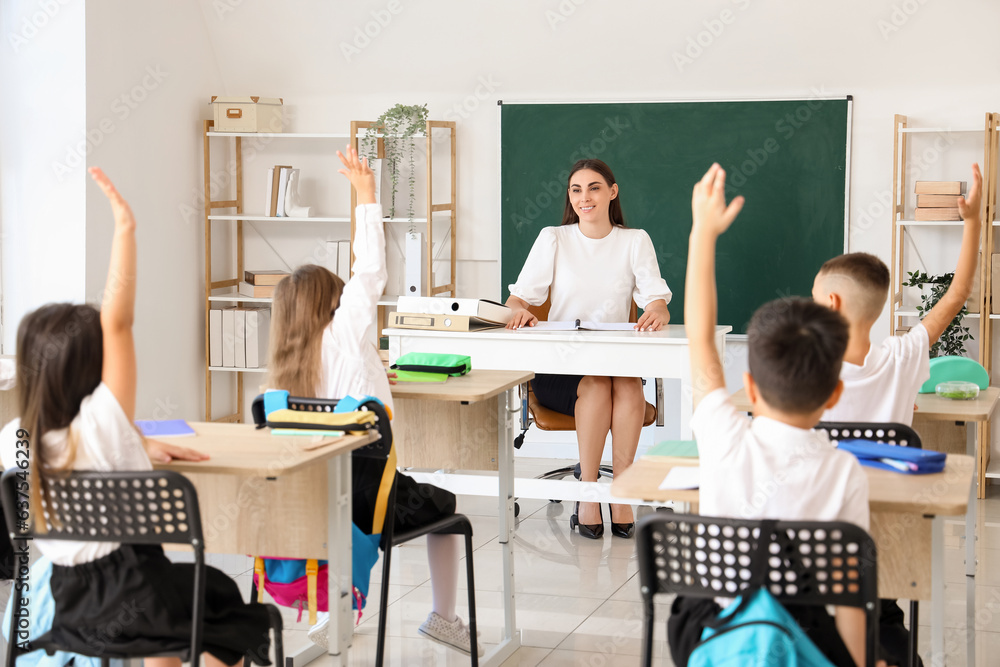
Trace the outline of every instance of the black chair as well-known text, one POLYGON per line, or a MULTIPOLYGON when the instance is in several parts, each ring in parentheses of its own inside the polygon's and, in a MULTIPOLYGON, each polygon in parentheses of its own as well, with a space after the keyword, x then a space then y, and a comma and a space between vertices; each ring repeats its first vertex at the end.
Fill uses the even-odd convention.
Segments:
POLYGON ((653 513, 639 520, 636 534, 640 584, 644 607, 643 626, 642 665, 652 665, 655 594, 666 593, 705 598, 734 597, 752 585, 751 572, 757 567, 763 574, 764 587, 784 605, 839 605, 863 608, 866 615, 866 660, 869 665, 875 664, 878 629, 878 612, 876 550, 873 539, 861 528, 845 522, 792 521, 769 522, 774 526, 769 535, 760 536, 762 521, 718 518, 690 515, 653 513))
MULTIPOLYGON (((34 523, 36 516, 32 516, 26 525, 27 512, 18 509, 18 497, 25 499, 24 481, 17 476, 24 471, 13 468, 6 471, 0 480, 0 495, 12 542, 36 539, 139 544, 187 544, 194 550, 195 568, 190 655, 190 663, 197 666, 202 650, 206 572, 200 511, 196 490, 190 481, 179 473, 170 471, 143 471, 109 472, 77 471, 47 478, 47 493, 42 497, 48 532, 39 534, 34 523)), ((6 663, 7 667, 14 667, 17 656, 30 652, 21 650, 15 638, 21 600, 20 596, 14 595, 6 663)), ((116 652, 112 649, 85 655, 101 658, 103 667, 108 667, 111 658, 126 660, 131 658, 181 656, 185 651, 166 652, 153 656, 116 652)), ((277 665, 283 665, 282 620, 277 608, 269 605, 269 613, 274 636, 277 665)), ((57 644, 32 642, 31 649, 60 650, 57 644)))
MULTIPOLYGON (((826 431, 831 440, 835 442, 846 439, 865 439, 882 443, 923 449, 920 435, 910 426, 901 423, 853 422, 819 422, 815 429, 826 431)), ((911 599, 909 606, 910 622, 907 663, 908 667, 916 667, 918 654, 919 602, 911 599)))
MULTIPOLYGON (((469 613, 469 625, 471 649, 471 665, 478 667, 478 646, 473 566, 472 525, 466 516, 458 513, 402 533, 394 533, 396 482, 394 478, 380 540, 383 551, 382 585, 379 606, 378 636, 375 665, 381 667, 384 661, 391 554, 392 548, 428 534, 464 534, 465 544, 469 613)), ((390 419, 384 406, 380 402, 369 401, 362 404, 361 408, 375 412, 377 417, 375 426, 381 435, 378 440, 352 452, 352 468, 359 460, 366 460, 382 466, 391 453, 393 442, 390 419)), ((319 412, 331 412, 338 402, 338 399, 326 399, 289 397, 288 404, 289 409, 319 412)), ((266 424, 262 395, 254 400, 252 413, 259 429, 266 424)), ((251 599, 256 599, 257 592, 255 583, 251 591, 251 599)))

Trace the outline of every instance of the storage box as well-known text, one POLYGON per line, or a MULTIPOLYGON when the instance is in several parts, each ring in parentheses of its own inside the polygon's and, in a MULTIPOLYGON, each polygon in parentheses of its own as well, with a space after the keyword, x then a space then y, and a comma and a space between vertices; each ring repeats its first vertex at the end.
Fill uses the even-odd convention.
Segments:
POLYGON ((223 132, 265 132, 278 133, 282 132, 282 98, 264 98, 256 96, 213 96, 211 102, 214 112, 214 131, 223 132))

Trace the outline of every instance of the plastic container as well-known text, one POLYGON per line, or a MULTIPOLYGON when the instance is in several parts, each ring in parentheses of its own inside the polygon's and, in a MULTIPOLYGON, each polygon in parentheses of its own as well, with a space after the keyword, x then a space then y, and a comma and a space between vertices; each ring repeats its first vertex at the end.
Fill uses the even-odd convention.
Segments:
POLYGON ((947 381, 936 385, 935 392, 938 396, 958 400, 970 400, 978 397, 980 389, 976 383, 964 381, 947 381))

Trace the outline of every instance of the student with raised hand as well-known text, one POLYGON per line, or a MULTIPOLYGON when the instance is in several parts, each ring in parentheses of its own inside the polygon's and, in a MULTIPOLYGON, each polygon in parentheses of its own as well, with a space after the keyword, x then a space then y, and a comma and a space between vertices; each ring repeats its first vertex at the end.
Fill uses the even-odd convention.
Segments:
MULTIPOLYGON (((735 219, 744 204, 742 196, 725 205, 725 172, 716 163, 694 187, 692 201, 693 225, 690 237, 685 289, 685 327, 689 342, 695 409, 690 426, 698 442, 701 472, 700 513, 709 516, 749 519, 844 521, 869 529, 868 480, 855 457, 833 447, 825 433, 812 430, 825 410, 835 405, 841 392, 840 367, 848 339, 848 324, 840 315, 805 299, 780 299, 761 306, 754 314, 748 329, 749 372, 743 378, 756 417, 751 421, 734 407, 726 390, 723 368, 714 340, 717 311, 715 260, 717 240, 735 219)), ((835 620, 822 607, 790 606, 789 610, 817 646, 835 665, 863 665, 865 652, 865 615, 861 609, 837 608, 835 620)), ((686 605, 715 605, 713 600, 684 600, 686 605)))
MULTIPOLYGON (((841 373, 844 389, 840 402, 824 413, 822 421, 839 422, 891 422, 912 425, 914 403, 920 388, 930 375, 929 351, 962 308, 971 294, 975 272, 978 268, 981 222, 981 196, 982 178, 978 164, 972 164, 973 180, 966 197, 959 198, 958 204, 964 223, 959 258, 952 282, 946 292, 918 325, 902 336, 889 336, 878 347, 871 344, 871 330, 884 308, 890 287, 890 271, 880 258, 866 253, 849 253, 828 260, 820 269, 814 281, 813 300, 840 313, 847 319, 850 329, 848 348, 841 373)), ((903 624, 903 613, 896 600, 882 599, 880 606, 880 642, 888 664, 902 664, 909 649, 909 633, 903 624)))
MULTIPOLYGON (((561 226, 543 228, 534 244, 506 303, 514 311, 507 328, 515 329, 534 326, 538 319, 527 310, 550 300, 549 320, 558 321, 628 322, 632 301, 645 310, 634 327, 641 331, 656 331, 669 322, 668 303, 672 293, 661 277, 653 245, 646 231, 626 227, 619 196, 619 187, 610 168, 600 160, 586 159, 575 162, 570 171, 561 226)), ((580 451, 581 481, 596 481, 608 432, 612 434, 613 468, 617 475, 633 463, 645 412, 645 402, 640 378, 537 374, 531 384, 538 401, 548 408, 574 417, 580 451)), ((570 522, 584 536, 598 540, 605 532, 599 503, 578 503, 570 522)), ((634 531, 634 519, 630 505, 612 504, 611 509, 612 534, 629 539, 634 531)))
MULTIPOLYGON (((382 210, 375 197, 375 177, 365 158, 360 160, 356 151, 348 147, 346 153, 336 152, 345 168, 338 171, 349 179, 357 194, 357 225, 354 236, 352 278, 346 283, 324 267, 304 264, 276 286, 272 308, 270 339, 269 387, 288 390, 292 396, 334 399, 373 396, 392 409, 389 379, 373 341, 378 301, 384 290, 387 277, 382 210)), ((455 513, 455 495, 435 486, 418 482, 396 470, 394 447, 385 468, 375 469, 368 459, 352 458, 354 524, 373 527, 373 535, 382 531, 391 478, 396 476, 396 505, 394 529, 398 534, 455 513)), ((472 649, 469 629, 455 613, 459 556, 459 536, 429 534, 426 540, 432 592, 432 610, 418 631, 434 641, 469 655, 472 649)), ((327 648, 328 612, 309 632, 310 639, 327 648)), ((484 655, 483 644, 478 642, 478 655, 484 655)))
MULTIPOLYGON (((127 203, 99 168, 89 171, 110 201, 115 222, 107 284, 100 313, 90 305, 49 304, 26 315, 19 325, 17 340, 17 380, 20 417, 0 430, 0 456, 8 467, 14 464, 19 441, 28 438, 32 512, 41 517, 43 490, 48 478, 66 470, 151 470, 150 458, 206 458, 193 451, 150 441, 147 445, 133 423, 137 378, 133 332, 136 273, 135 220, 127 203)), ((150 655, 187 649, 190 639, 192 616, 189 597, 177 593, 193 589, 194 564, 169 562, 160 546, 47 540, 34 540, 41 554, 54 562, 50 581, 55 610, 51 628, 41 639, 51 639, 70 652, 93 653, 93 637, 112 626, 120 628, 118 636, 106 640, 108 650, 150 655), (134 621, 124 625, 116 621, 124 607, 139 609, 134 621)), ((257 664, 268 665, 269 627, 268 607, 245 604, 236 583, 216 568, 207 567, 203 644, 207 666, 240 665, 247 655, 257 664)), ((154 667, 181 667, 181 658, 145 658, 154 667)))

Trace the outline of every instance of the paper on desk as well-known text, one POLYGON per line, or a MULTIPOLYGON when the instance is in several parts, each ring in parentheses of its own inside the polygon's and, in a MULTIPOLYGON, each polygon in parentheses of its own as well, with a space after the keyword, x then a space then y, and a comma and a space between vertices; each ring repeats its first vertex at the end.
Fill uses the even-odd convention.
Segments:
POLYGON ((668 473, 658 487, 661 490, 674 490, 695 489, 699 488, 700 467, 696 466, 674 466, 668 473))
POLYGON ((576 320, 574 321, 540 321, 530 327, 523 327, 524 330, 553 331, 569 331, 578 330, 601 331, 635 331, 635 324, 626 322, 622 323, 614 322, 595 322, 576 320))

